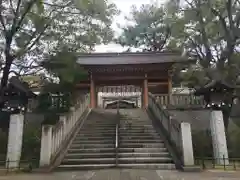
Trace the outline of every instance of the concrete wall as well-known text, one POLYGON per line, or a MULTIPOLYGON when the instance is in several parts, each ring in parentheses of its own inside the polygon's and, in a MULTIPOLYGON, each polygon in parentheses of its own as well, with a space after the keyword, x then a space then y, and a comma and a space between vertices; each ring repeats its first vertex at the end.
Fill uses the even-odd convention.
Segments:
MULTIPOLYGON (((183 110, 185 111, 179 110, 169 110, 170 114, 172 114, 173 118, 179 121, 180 122, 187 122, 191 124, 191 126, 192 130, 197 131, 206 130, 210 130, 210 110, 202 109, 204 110, 183 110)), ((230 118, 229 127, 235 127, 236 125, 236 123, 231 119, 230 118)))

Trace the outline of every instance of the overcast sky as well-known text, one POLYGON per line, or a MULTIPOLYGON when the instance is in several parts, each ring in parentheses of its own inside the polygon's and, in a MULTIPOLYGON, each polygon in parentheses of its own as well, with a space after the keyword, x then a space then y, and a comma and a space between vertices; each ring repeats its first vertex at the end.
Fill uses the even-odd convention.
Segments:
MULTIPOLYGON (((121 13, 119 16, 115 17, 114 21, 112 26, 113 28, 116 32, 117 35, 120 31, 117 27, 117 23, 124 25, 124 16, 128 15, 130 11, 130 9, 132 5, 136 5, 138 7, 142 5, 143 4, 147 4, 154 0, 110 0, 113 2, 117 5, 118 9, 122 12, 121 13)), ((101 45, 96 47, 96 52, 120 52, 124 50, 120 45, 113 44, 110 44, 106 45, 101 45)), ((163 0, 157 0, 161 3, 165 1, 163 0)))

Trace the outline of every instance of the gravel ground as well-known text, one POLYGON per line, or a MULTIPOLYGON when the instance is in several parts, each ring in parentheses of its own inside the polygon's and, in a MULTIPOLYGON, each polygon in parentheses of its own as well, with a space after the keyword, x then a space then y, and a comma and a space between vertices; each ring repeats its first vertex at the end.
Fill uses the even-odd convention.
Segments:
POLYGON ((122 170, 114 169, 112 170, 105 170, 89 171, 61 172, 57 172, 46 174, 35 174, 37 173, 29 174, 15 174, 4 176, 0 176, 0 180, 202 180, 200 179, 209 180, 240 180, 240 172, 228 172, 218 171, 194 173, 187 173, 175 171, 147 170, 133 170, 135 169, 127 170, 122 170))

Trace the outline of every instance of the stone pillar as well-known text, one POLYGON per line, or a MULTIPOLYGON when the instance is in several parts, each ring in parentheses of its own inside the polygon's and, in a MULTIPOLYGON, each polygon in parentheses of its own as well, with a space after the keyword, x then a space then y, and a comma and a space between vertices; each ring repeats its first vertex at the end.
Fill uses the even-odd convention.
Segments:
POLYGON ((98 101, 97 105, 98 107, 102 107, 103 105, 103 101, 102 103, 103 100, 102 95, 103 97, 103 93, 101 92, 96 93, 98 94, 98 101))
POLYGON ((143 108, 147 108, 148 106, 148 83, 147 74, 145 74, 145 76, 143 86, 143 108))
POLYGON ((228 152, 226 138, 224 124, 222 111, 218 110, 213 110, 211 113, 210 125, 212 140, 213 149, 214 157, 216 164, 222 165, 225 163, 227 165, 229 164, 228 157, 228 152), (225 158, 225 162, 224 163, 224 158, 225 158))
POLYGON ((40 167, 42 167, 50 165, 51 156, 52 146, 52 137, 53 127, 50 125, 43 125, 42 128, 41 146, 40 153, 40 167))
POLYGON ((24 115, 22 114, 15 114, 10 116, 9 132, 8 139, 7 156, 6 163, 6 167, 13 168, 17 168, 19 165, 21 157, 22 147, 23 132, 24 122, 24 115))
POLYGON ((92 108, 96 108, 96 92, 95 83, 93 78, 91 74, 91 77, 90 82, 91 80, 90 85, 90 107, 92 108))
POLYGON ((67 133, 66 124, 66 119, 67 121, 66 116, 63 115, 59 117, 59 121, 61 121, 63 125, 63 133, 64 137, 65 137, 67 133))
POLYGON ((172 76, 171 72, 168 72, 168 90, 169 102, 171 105, 172 101, 172 76))
POLYGON ((189 123, 181 123, 181 135, 182 145, 183 161, 184 166, 193 166, 194 164, 193 147, 192 142, 191 127, 189 123))

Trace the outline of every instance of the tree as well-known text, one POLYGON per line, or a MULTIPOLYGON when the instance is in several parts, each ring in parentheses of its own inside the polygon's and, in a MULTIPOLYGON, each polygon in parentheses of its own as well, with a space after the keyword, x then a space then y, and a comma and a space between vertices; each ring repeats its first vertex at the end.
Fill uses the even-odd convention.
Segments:
POLYGON ((56 85, 56 90, 59 91, 64 91, 68 92, 72 90, 79 81, 87 78, 87 72, 86 72, 77 64, 78 54, 77 56, 78 53, 70 51, 66 48, 65 48, 58 52, 54 55, 50 55, 46 57, 45 61, 42 62, 42 66, 48 71, 50 76, 56 80, 57 80, 57 83, 52 83, 56 85))
MULTIPOLYGON (((183 1, 175 0, 171 1, 169 0, 163 6, 158 6, 155 4, 143 5, 140 10, 133 8, 130 19, 133 24, 123 28, 123 33, 118 42, 123 45, 127 45, 133 47, 139 47, 144 49, 156 51, 177 49, 185 52, 188 57, 193 58, 197 60, 197 64, 188 68, 183 73, 180 66, 175 69, 191 82, 191 86, 203 85, 209 81, 219 79, 235 85, 239 76, 240 70, 239 55, 240 31, 239 27, 240 23, 240 0, 187 0, 183 1), (156 43, 156 36, 153 35, 160 34, 157 39, 160 44, 156 43)), ((225 126, 227 129, 228 123, 228 119, 231 108, 229 108, 224 115, 225 117, 225 126)), ((175 74, 175 77, 180 76, 175 74)))
MULTIPOLYGON (((239 61, 240 25, 240 0, 215 0, 211 1, 203 0, 185 0, 182 4, 178 6, 180 8, 176 12, 180 18, 181 23, 178 23, 183 31, 178 35, 174 37, 180 39, 188 56, 193 57, 198 60, 198 71, 186 72, 188 79, 194 79, 200 85, 212 80, 220 80, 225 81, 235 86, 240 73, 239 69, 240 65, 239 61)), ((232 102, 230 102, 230 107, 224 111, 224 116, 225 128, 228 129, 228 120, 231 112, 232 102)))
POLYGON ((183 27, 184 33, 182 37, 183 42, 189 56, 196 57, 199 61, 200 65, 204 68, 209 78, 213 78, 217 72, 217 76, 221 76, 221 79, 226 79, 234 84, 238 75, 239 69, 239 64, 237 60, 239 55, 237 47, 239 46, 240 38, 239 30, 240 16, 240 1, 236 0, 220 0, 208 1, 192 0, 190 1, 186 1, 185 0, 186 4, 182 6, 181 12, 183 12, 183 27))
POLYGON ((0 30, 2 47, 0 47, 1 57, 1 69, 2 75, 0 87, 0 95, 1 97, 7 84, 10 73, 14 73, 16 75, 20 75, 27 72, 34 73, 38 70, 42 70, 40 64, 45 56, 45 54, 53 54, 67 44, 70 49, 78 51, 88 51, 92 49, 95 44, 106 42, 112 37, 112 32, 110 27, 113 16, 117 13, 115 5, 103 0, 99 1, 87 0, 50 0, 46 1, 42 0, 0 0, 0 6, 1 10, 0 15, 0 30))
POLYGON ((138 48, 142 49, 144 51, 161 51, 167 49, 171 49, 169 48, 176 49, 173 45, 174 39, 171 38, 174 31, 172 28, 172 23, 175 16, 169 12, 168 14, 165 6, 161 6, 156 2, 150 4, 143 4, 139 10, 136 6, 132 6, 131 12, 129 17, 125 17, 128 23, 125 27, 122 27, 123 33, 118 37, 119 38, 115 41, 123 46, 126 46, 138 48))

